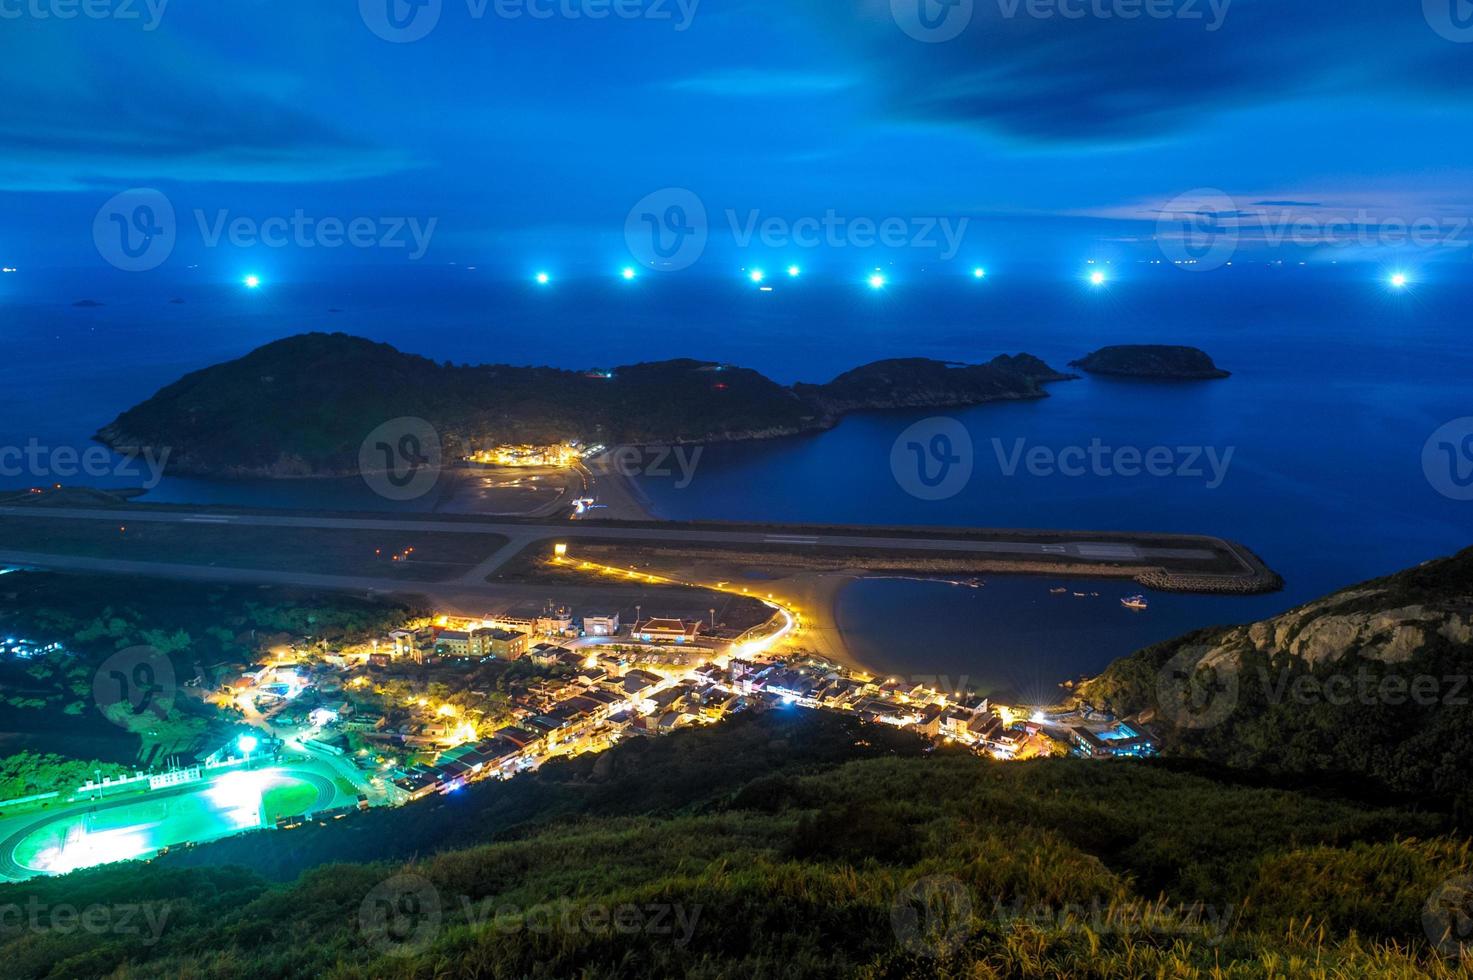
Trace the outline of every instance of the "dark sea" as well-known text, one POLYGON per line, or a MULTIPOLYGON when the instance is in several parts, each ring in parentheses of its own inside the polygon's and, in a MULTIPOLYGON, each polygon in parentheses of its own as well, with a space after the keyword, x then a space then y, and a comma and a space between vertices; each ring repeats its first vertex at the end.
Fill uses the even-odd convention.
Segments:
MULTIPOLYGON (((997 577, 980 589, 906 580, 870 580, 848 590, 840 618, 865 661, 884 671, 949 678, 1046 701, 1059 681, 1098 670, 1116 656, 1197 627, 1258 619, 1335 589, 1473 544, 1473 503, 1448 497, 1446 475, 1424 465, 1424 449, 1435 430, 1473 414, 1473 268, 1451 264, 1420 270, 1410 288, 1393 291, 1375 265, 1236 266, 1200 274, 1149 264, 1115 270, 1108 286, 1093 290, 1072 275, 995 268, 980 282, 961 269, 897 274, 881 291, 829 274, 774 282, 762 293, 745 281, 648 274, 632 284, 609 278, 560 281, 546 288, 463 267, 357 268, 306 281, 274 281, 253 292, 197 269, 167 275, 39 270, 0 275, 0 446, 87 447, 95 429, 177 377, 287 335, 311 330, 348 331, 440 360, 598 368, 685 355, 753 367, 782 382, 823 381, 869 360, 906 355, 975 362, 1002 353, 1031 352, 1059 368, 1097 347, 1119 343, 1178 343, 1202 347, 1234 376, 1221 382, 1159 383, 1088 378, 1050 385, 1047 399, 991 404, 954 412, 887 412, 856 415, 818 436, 706 447, 687 486, 673 473, 640 480, 660 516, 847 523, 1151 530, 1221 535, 1247 544, 1286 578, 1283 593, 1251 598, 1154 595, 1145 614, 1119 606, 1130 583, 997 577), (929 501, 905 490, 892 468, 892 449, 903 430, 940 414, 956 420, 972 442, 970 479, 951 497, 929 501), (1172 456, 1158 474, 1125 475, 1093 465, 1068 473, 1023 459, 1063 460, 1091 447, 1113 463, 1159 448, 1172 456)), ((390 506, 355 482, 233 483, 166 477, 147 500, 367 509, 390 506)), ((139 477, 115 475, 63 481, 128 487, 139 477)), ((43 481, 29 472, 0 475, 0 486, 21 487, 43 481)))

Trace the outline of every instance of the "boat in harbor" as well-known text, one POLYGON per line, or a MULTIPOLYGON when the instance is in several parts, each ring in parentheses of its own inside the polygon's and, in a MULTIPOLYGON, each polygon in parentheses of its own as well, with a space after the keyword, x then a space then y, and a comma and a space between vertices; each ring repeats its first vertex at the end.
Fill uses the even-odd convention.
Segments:
POLYGON ((1144 610, 1148 609, 1148 603, 1144 595, 1133 595, 1121 599, 1121 604, 1128 609, 1137 610, 1144 610))
POLYGON ((1057 587, 1049 590, 1051 594, 1058 595, 1066 594, 1070 591, 1065 587, 1057 587))

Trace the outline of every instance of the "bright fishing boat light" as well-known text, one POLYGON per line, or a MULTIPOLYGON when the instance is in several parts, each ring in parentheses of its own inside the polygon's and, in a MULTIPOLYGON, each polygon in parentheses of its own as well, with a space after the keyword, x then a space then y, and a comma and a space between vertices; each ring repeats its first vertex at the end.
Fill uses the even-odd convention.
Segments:
POLYGON ((765 273, 760 269, 753 269, 749 274, 750 280, 754 283, 761 283, 765 277, 765 273))
POLYGON ((636 277, 636 270, 632 267, 625 266, 621 273, 623 279, 627 281, 632 280, 636 277))
POLYGON ((801 274, 801 270, 799 266, 795 264, 796 265, 790 265, 787 269, 787 273, 789 277, 797 277, 801 274))
POLYGON ((261 284, 261 280, 258 275, 252 274, 244 277, 243 284, 249 289, 255 289, 259 288, 261 284))
POLYGON ((973 273, 974 278, 979 279, 983 279, 986 274, 985 268, 979 266, 979 267, 974 268, 973 273))
POLYGON ((1090 274, 1089 280, 1092 285, 1096 287, 1103 286, 1107 280, 1105 273, 1101 271, 1095 271, 1090 274))
POLYGON ((1391 276, 1390 281, 1391 286, 1396 289, 1404 289, 1409 283, 1409 277, 1404 273, 1396 273, 1391 276))
POLYGON ((544 272, 538 272, 535 277, 536 282, 540 285, 547 285, 550 281, 550 277, 548 273, 544 272))
POLYGON ((873 289, 879 289, 884 287, 886 283, 885 277, 879 273, 874 273, 868 277, 868 284, 873 289))

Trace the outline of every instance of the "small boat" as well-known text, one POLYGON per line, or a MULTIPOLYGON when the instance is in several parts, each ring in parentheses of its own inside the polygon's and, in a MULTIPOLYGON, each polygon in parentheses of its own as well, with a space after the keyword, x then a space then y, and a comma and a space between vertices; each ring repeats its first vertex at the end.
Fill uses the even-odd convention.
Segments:
POLYGON ((1120 603, 1126 608, 1134 610, 1146 610, 1148 607, 1148 603, 1144 595, 1135 595, 1122 598, 1120 603))
POLYGON ((1082 592, 1075 591, 1072 596, 1082 598, 1088 597, 1086 593, 1082 592))
POLYGON ((1057 587, 1049 590, 1050 594, 1059 595, 1067 594, 1069 590, 1064 587, 1057 587))

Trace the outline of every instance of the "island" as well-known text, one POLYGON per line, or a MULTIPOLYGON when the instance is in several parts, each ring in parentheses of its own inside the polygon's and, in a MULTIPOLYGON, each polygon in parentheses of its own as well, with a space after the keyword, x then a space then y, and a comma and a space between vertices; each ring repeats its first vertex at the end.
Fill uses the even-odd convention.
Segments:
POLYGON ((355 475, 363 437, 389 418, 420 417, 436 428, 447 458, 473 455, 485 447, 506 444, 667 445, 770 438, 826 429, 850 411, 914 406, 963 407, 995 400, 1045 398, 1044 384, 1071 378, 1031 355, 1001 356, 983 364, 960 364, 923 359, 886 360, 855 369, 825 384, 782 385, 751 369, 709 361, 678 359, 580 371, 553 368, 440 363, 345 333, 309 333, 270 343, 236 360, 191 373, 123 413, 94 437, 120 452, 142 453, 168 446, 171 472, 220 477, 330 477, 355 475))
POLYGON ((1103 348, 1069 364, 1092 374, 1134 378, 1164 380, 1206 380, 1228 378, 1231 372, 1220 369, 1209 355, 1196 347, 1167 345, 1118 345, 1103 348))

